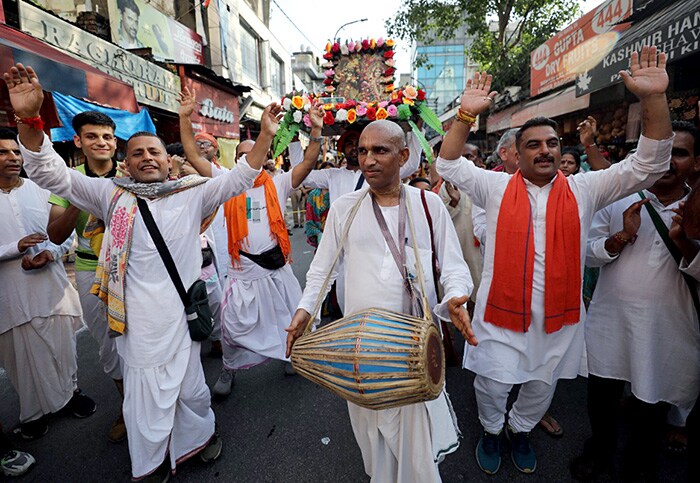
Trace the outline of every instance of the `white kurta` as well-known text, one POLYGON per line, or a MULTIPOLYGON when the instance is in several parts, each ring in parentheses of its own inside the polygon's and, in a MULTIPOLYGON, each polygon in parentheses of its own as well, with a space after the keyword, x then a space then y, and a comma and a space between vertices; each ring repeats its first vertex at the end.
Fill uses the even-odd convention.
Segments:
POLYGON ((462 251, 464 259, 467 264, 474 283, 474 290, 471 296, 471 300, 475 301, 481 278, 481 273, 483 269, 482 255, 479 247, 475 243, 474 228, 472 224, 472 202, 465 193, 461 193, 460 200, 456 207, 453 207, 449 204, 451 200, 447 191, 446 183, 442 183, 438 194, 445 205, 454 225, 462 251))
MULTIPOLYGON (((117 341, 117 349, 124 362, 125 391, 146 387, 157 395, 164 384, 181 385, 185 379, 191 382, 195 375, 203 381, 204 376, 200 366, 194 368, 194 375, 188 362, 191 351, 198 352, 199 343, 193 343, 189 335, 184 308, 141 216, 138 212, 134 220, 131 248, 127 266, 125 303, 128 329, 117 341)), ((211 410, 208 391, 182 391, 176 399, 125 398, 124 415, 132 414, 135 418, 126 418, 133 477, 140 477, 154 470, 161 463, 169 444, 174 461, 200 448, 199 429, 203 428, 211 436, 214 431, 214 416, 211 410), (191 408, 182 416, 190 419, 182 424, 167 426, 178 405, 191 408), (145 459, 140 455, 147 446, 153 458, 145 459), (188 432, 192 435, 174 433, 189 428, 199 428, 188 432), (165 432, 161 426, 165 420, 165 432)), ((189 287, 200 277, 202 260, 199 234, 201 220, 227 199, 240 193, 251 186, 259 171, 250 168, 243 157, 234 169, 224 175, 195 187, 162 198, 146 201, 176 264, 184 286, 189 287)), ((87 177, 67 168, 45 136, 40 152, 32 152, 20 145, 27 172, 38 184, 107 222, 112 192, 115 186, 111 180, 87 177)))
MULTIPOLYGON (((329 201, 331 205, 340 197, 361 188, 368 186, 365 180, 358 186, 361 173, 359 169, 353 171, 346 168, 329 168, 331 169, 315 170, 311 171, 302 185, 313 188, 327 189, 329 194, 329 201)), ((412 133, 407 136, 407 143, 410 153, 408 160, 400 169, 400 178, 404 179, 416 172, 420 166, 421 148, 416 136, 412 133)), ((336 282, 336 294, 341 311, 346 312, 344 296, 345 290, 344 285, 345 281, 344 277, 339 276, 336 282)), ((341 261, 338 266, 339 274, 343 274, 343 264, 341 261)), ((300 150, 289 151, 298 157, 300 150)))
MULTIPOLYGON (((544 277, 547 201, 553 183, 538 187, 525 180, 533 217, 535 252, 532 301, 532 321, 528 332, 523 333, 505 329, 484 321, 483 317, 493 275, 496 228, 502 198, 511 176, 505 173, 482 170, 464 158, 452 161, 439 158, 437 167, 440 175, 468 194, 474 204, 485 209, 487 222, 484 268, 473 319, 473 328, 479 343, 477 347, 465 346, 464 367, 480 375, 507 384, 516 384, 538 379, 552 385, 559 378, 576 378, 580 367, 584 341, 583 324, 568 325, 554 333, 546 334, 544 330, 544 277)), ((581 227, 581 252, 571 256, 580 256, 582 275, 583 271, 588 230, 595 212, 614 201, 651 185, 668 169, 673 139, 655 141, 642 136, 635 154, 605 170, 578 174, 565 178, 577 200, 581 227)), ((581 301, 581 321, 585 315, 584 305, 581 301)))
MULTIPOLYGON (((366 471, 374 481, 439 481, 439 476, 435 464, 457 448, 459 432, 447 396, 444 391, 436 400, 388 410, 369 410, 349 403, 351 422, 362 453, 366 471)), ((403 306, 403 281, 373 213, 371 198, 366 196, 349 231, 341 257, 344 262, 346 313, 351 314, 364 309, 375 307, 400 312, 403 306)), ((434 193, 426 193, 435 233, 437 257, 442 268, 441 280, 445 293, 444 300, 471 293, 472 283, 450 217, 440 199, 434 193)), ((324 280, 329 271, 349 213, 358 198, 366 193, 364 189, 341 197, 331 207, 321 243, 307 274, 307 284, 299 307, 311 313, 318 297, 324 280)), ((413 247, 416 242, 424 274, 428 300, 437 315, 449 319, 446 303, 437 304, 431 268, 432 259, 428 224, 418 189, 405 186, 415 225, 417 241, 412 238, 407 224, 406 263, 412 273, 416 273, 413 247)), ((381 208, 392 236, 396 239, 398 230, 398 206, 381 208)), ((333 278, 339 275, 336 267, 333 278)))
POLYGON ((74 334, 82 325, 82 314, 77 292, 69 282, 61 258, 72 242, 72 236, 61 247, 47 241, 20 253, 17 244, 21 238, 34 233, 46 233, 49 216, 49 192, 40 188, 34 182, 24 179, 23 185, 8 192, 0 192, 0 278, 2 285, 0 292, 0 366, 5 369, 20 398, 20 421, 24 423, 61 409, 71 398, 76 387, 77 363, 74 334), (41 269, 26 271, 20 266, 24 254, 35 255, 45 250, 50 251, 55 259, 41 269))
MULTIPOLYGON (((287 329, 301 296, 301 288, 289 264, 275 270, 265 269, 244 256, 240 256, 240 263, 234 267, 228 256, 228 280, 222 310, 222 339, 224 343, 224 367, 230 370, 245 369, 267 361, 271 358, 285 360, 287 329)), ((253 254, 259 254, 275 247, 277 243, 270 229, 264 187, 260 186, 246 191, 248 209, 248 235, 244 251, 253 254)), ((283 216, 288 196, 292 189, 292 171, 272 177, 283 216)), ((214 171, 215 176, 221 173, 214 171)))
MULTIPOLYGON (((635 396, 648 403, 663 401, 691 410, 700 389, 700 334, 697 315, 687 286, 676 263, 657 231, 645 207, 641 211, 641 224, 634 244, 626 246, 618 256, 611 257, 605 249, 605 239, 623 229, 623 213, 631 204, 641 199, 635 193, 603 209, 595 215, 589 236, 586 265, 602 267, 599 280, 587 315, 585 331, 589 372, 597 376, 628 381, 635 396)), ((644 192, 668 228, 682 199, 665 207, 651 192, 644 192)), ((700 281, 700 255, 684 270, 700 281)))

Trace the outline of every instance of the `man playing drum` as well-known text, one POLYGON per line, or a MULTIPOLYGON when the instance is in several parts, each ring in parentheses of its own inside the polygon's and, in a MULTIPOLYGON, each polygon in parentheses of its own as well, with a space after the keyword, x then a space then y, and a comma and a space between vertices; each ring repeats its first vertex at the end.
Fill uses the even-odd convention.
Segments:
MULTIPOLYGON (((443 318, 451 318, 470 342, 474 341, 473 332, 466 330, 469 320, 464 305, 473 287, 450 217, 440 199, 432 193, 426 193, 424 210, 420 190, 400 184, 400 168, 407 161, 409 154, 402 129, 391 121, 381 120, 369 124, 362 133, 360 140, 359 159, 360 168, 369 186, 369 197, 366 188, 344 195, 331 205, 323 238, 308 273, 305 291, 288 332, 287 355, 291 354, 292 346, 307 324, 321 290, 324 280, 329 272, 350 212, 359 199, 363 198, 355 219, 352 223, 341 253, 344 268, 346 315, 366 309, 378 308, 404 313, 405 280, 389 247, 402 238, 406 240, 403 257, 410 279, 417 274, 413 244, 417 242, 428 300, 434 312, 443 318), (442 268, 440 280, 445 292, 444 303, 437 304, 432 273, 431 229, 425 209, 431 216, 438 265, 442 268), (405 238, 396 236, 407 214, 415 223, 415 235, 405 229, 405 238)), ((362 453, 366 472, 374 482, 440 482, 437 464, 448 454, 458 449, 459 432, 447 395, 444 390, 436 400, 380 410, 365 409, 349 402, 348 407, 354 433, 362 453)), ((335 268, 331 280, 339 275, 335 268)), ((421 284, 413 282, 415 289, 421 284)))

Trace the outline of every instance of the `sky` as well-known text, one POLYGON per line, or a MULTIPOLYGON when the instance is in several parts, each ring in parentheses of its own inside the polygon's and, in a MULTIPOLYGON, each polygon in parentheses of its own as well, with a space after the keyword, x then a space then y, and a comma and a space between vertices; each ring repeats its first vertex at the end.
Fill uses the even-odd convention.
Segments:
MULTIPOLYGON (((393 16, 403 2, 399 0, 346 0, 342 1, 318 0, 271 0, 270 29, 280 42, 288 49, 290 54, 301 50, 301 45, 309 46, 316 55, 321 56, 327 42, 344 23, 367 18, 367 21, 343 27, 338 36, 342 39, 387 38, 385 21, 393 16), (339 8, 329 8, 329 4, 336 4, 339 8)), ((396 42, 397 75, 410 72, 410 45, 403 42, 396 42)), ((583 14, 591 10, 605 0, 579 0, 583 14)))

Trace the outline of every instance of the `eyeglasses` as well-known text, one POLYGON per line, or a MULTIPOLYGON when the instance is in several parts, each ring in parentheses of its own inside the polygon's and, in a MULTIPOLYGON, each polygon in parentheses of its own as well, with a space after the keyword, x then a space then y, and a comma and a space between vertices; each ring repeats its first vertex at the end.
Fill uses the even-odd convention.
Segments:
POLYGON ((196 141, 196 145, 199 147, 202 147, 206 149, 210 148, 213 146, 211 142, 207 141, 196 141))

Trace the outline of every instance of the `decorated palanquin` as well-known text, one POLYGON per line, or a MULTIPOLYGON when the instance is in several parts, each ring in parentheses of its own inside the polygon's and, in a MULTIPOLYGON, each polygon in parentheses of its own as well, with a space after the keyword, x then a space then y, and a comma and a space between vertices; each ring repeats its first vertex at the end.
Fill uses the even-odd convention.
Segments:
POLYGON ((310 128, 309 109, 316 98, 322 99, 325 111, 323 135, 328 136, 338 135, 352 125, 364 125, 375 120, 386 119, 397 122, 407 131, 412 130, 417 136, 428 159, 432 160, 431 149, 417 124, 419 119, 439 133, 444 135, 438 118, 428 105, 425 91, 412 85, 396 86, 394 82, 395 77, 394 40, 378 38, 355 41, 327 43, 323 57, 325 74, 324 91, 319 93, 292 92, 283 97, 282 104, 285 114, 273 144, 275 156, 281 154, 301 128, 307 132, 310 128))

